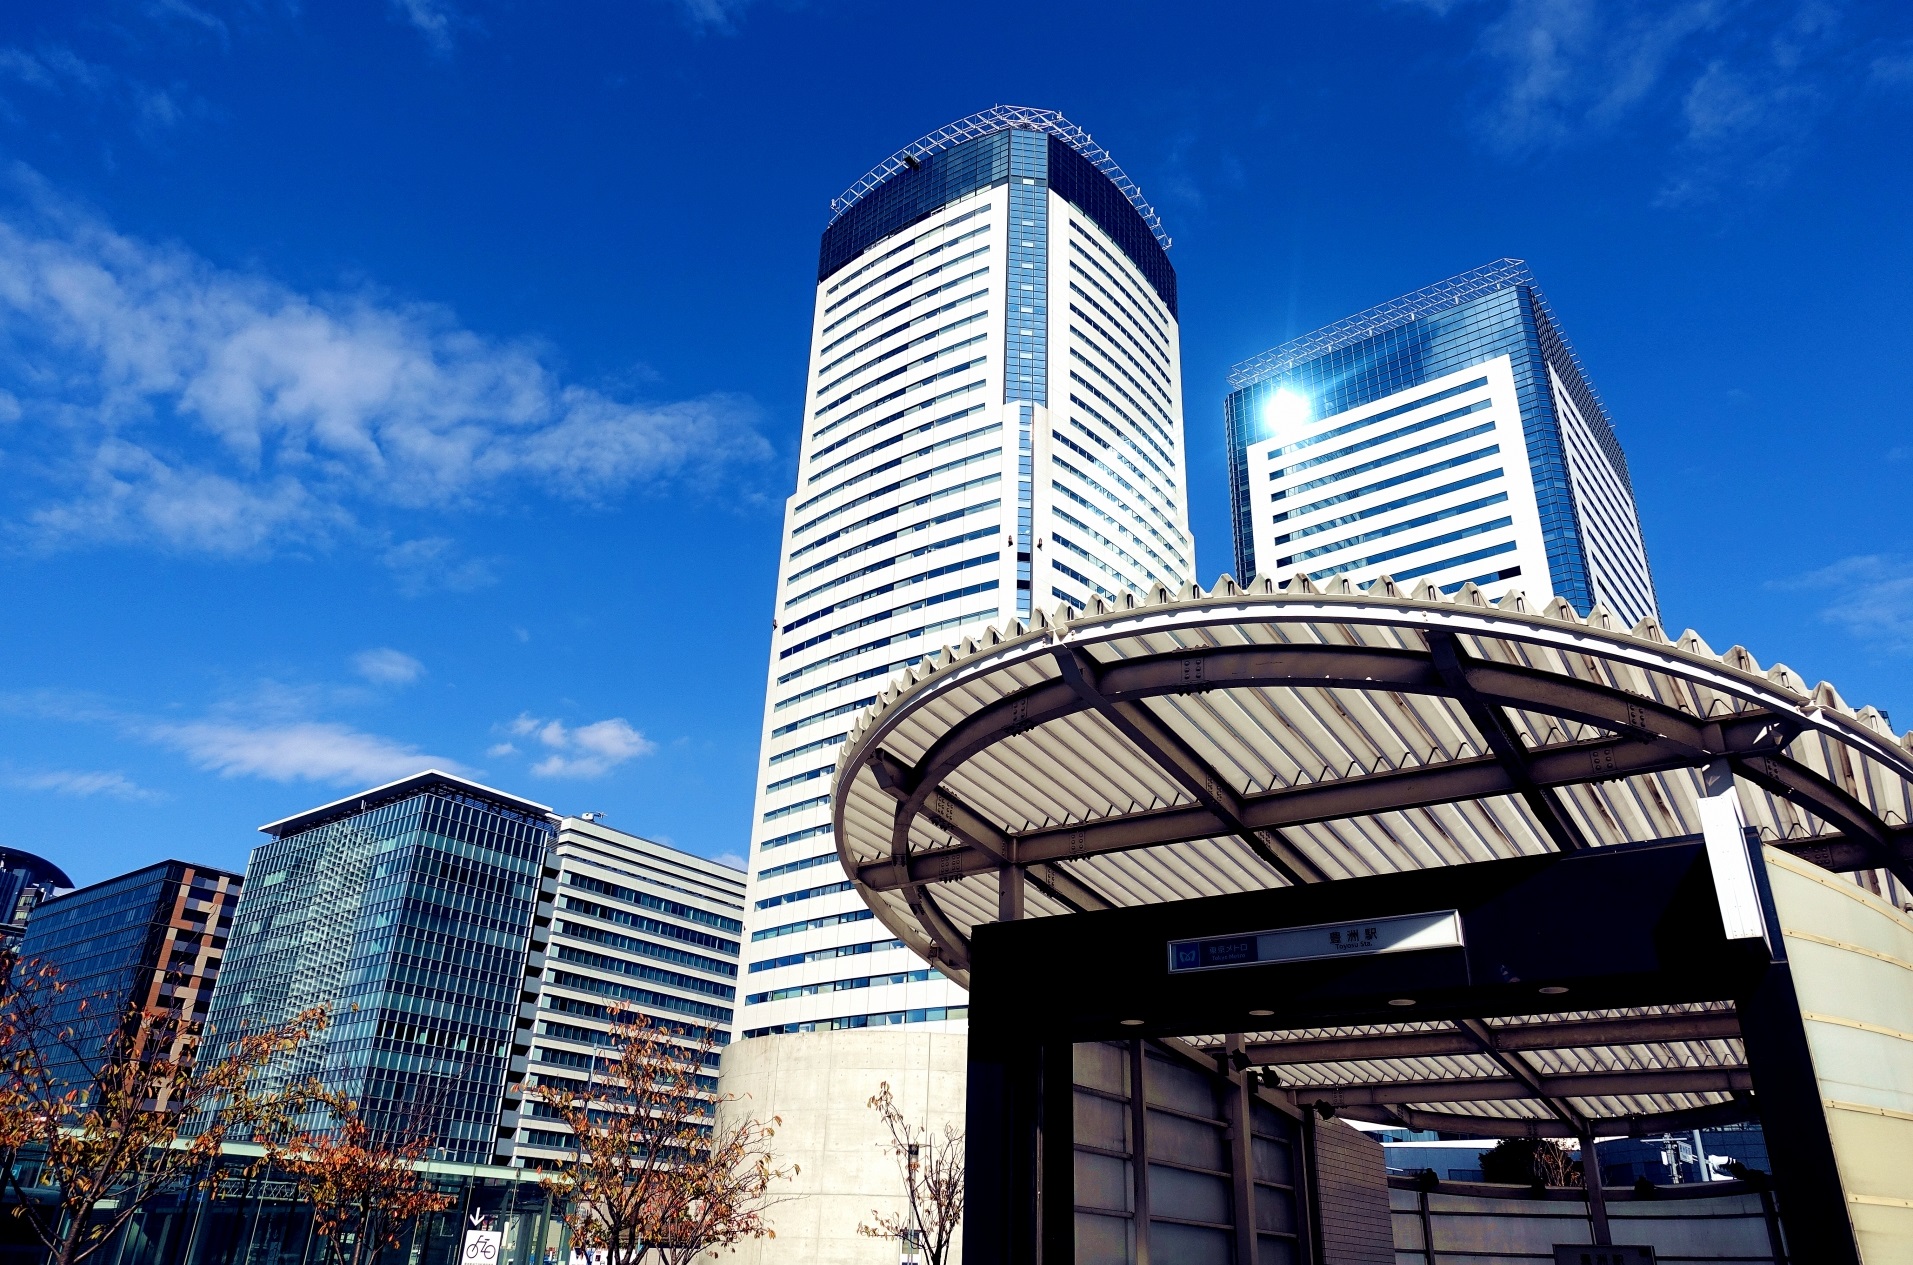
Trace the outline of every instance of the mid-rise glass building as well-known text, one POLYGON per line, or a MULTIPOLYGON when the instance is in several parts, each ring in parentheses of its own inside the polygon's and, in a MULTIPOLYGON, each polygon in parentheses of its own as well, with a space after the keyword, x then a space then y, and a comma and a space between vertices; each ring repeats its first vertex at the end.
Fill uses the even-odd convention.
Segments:
POLYGON ((1225 404, 1238 577, 1306 575, 1315 582, 1339 576, 1360 584, 1388 574, 1405 588, 1424 580, 1452 593, 1466 583, 1523 589, 1534 599, 1558 594, 1585 614, 1599 601, 1629 625, 1658 611, 1627 463, 1608 417, 1524 262, 1507 258, 1370 309, 1283 344, 1234 368, 1225 404))
POLYGON ((786 505, 754 819, 739 1028, 743 1037, 902 1025, 961 1026, 965 995, 874 922, 840 867, 829 828, 829 780, 850 722, 896 671, 987 626, 1164 584, 1176 590, 1194 573, 1184 460, 1176 277, 1157 215, 1105 151, 1056 111, 1000 106, 943 127, 884 160, 835 200, 820 251, 796 487, 786 505))
POLYGON ((548 872, 554 818, 546 807, 454 776, 430 770, 263 826, 272 841, 254 849, 212 1012, 215 1051, 244 1029, 277 1024, 314 1005, 328 1008, 332 1026, 273 1074, 288 1081, 313 1077, 360 1102, 376 1127, 432 1137, 436 1160, 486 1164, 512 1155, 511 1127, 501 1113, 519 1107, 539 964, 533 957, 549 934, 556 875, 548 872))
POLYGON ((121 1053, 190 1060, 194 1051, 193 1026, 207 1019, 242 884, 241 876, 219 869, 170 860, 50 898, 33 908, 18 953, 22 972, 50 968, 64 988, 52 1012, 55 1023, 71 1037, 48 1052, 48 1071, 56 1092, 86 1092, 100 1063, 115 1041, 164 1040, 167 1049, 123 1049, 121 1053), (138 1035, 141 1015, 169 1021, 138 1035))

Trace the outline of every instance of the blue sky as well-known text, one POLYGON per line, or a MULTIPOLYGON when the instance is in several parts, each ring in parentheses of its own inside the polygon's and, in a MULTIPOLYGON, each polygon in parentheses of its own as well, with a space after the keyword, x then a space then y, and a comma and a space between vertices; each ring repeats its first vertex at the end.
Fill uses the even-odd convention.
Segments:
POLYGON ((1344 0, 1248 5, 522 0, 18 0, 0 15, 0 845, 44 852, 88 882, 165 855, 240 866, 262 823, 429 762, 713 856, 745 851, 782 501, 794 459, 816 245, 830 199, 886 154, 947 121, 999 101, 1061 108, 1111 150, 1163 213, 1181 283, 1192 510, 1205 582, 1230 565, 1220 402, 1231 363, 1356 309, 1505 254, 1528 258, 1611 411, 1630 458, 1666 622, 1791 665, 1913 725, 1913 540, 1904 496, 1913 461, 1907 349, 1913 345, 1913 9, 1861 0, 1344 0))

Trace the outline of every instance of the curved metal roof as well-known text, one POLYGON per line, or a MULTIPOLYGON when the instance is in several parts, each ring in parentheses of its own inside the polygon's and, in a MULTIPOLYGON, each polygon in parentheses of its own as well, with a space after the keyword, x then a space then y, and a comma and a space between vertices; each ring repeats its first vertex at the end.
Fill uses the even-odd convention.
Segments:
POLYGON ((963 142, 1018 127, 1045 132, 1058 137, 1086 159, 1124 194, 1166 251, 1173 242, 1164 230, 1158 213, 1114 159, 1085 130, 1057 111, 1043 108, 999 104, 929 132, 875 166, 831 202, 832 224, 862 198, 913 162, 963 142))
MULTIPOLYGON (((1448 597, 1424 582, 1409 594, 1386 578, 1361 591, 1338 579, 1322 590, 1303 577, 1136 597, 990 630, 896 677, 850 732, 833 786, 833 820, 841 861, 880 920, 958 982, 966 982, 970 930, 997 915, 999 869, 1024 867, 1028 918, 1534 854, 1699 836, 1700 766, 1729 760, 1748 822, 1767 841, 1843 869, 1887 868, 1907 881, 1913 817, 1913 734, 1897 740, 1875 708, 1850 709, 1829 684, 1811 687, 1783 665, 1764 669, 1740 646, 1718 655, 1690 630, 1673 641, 1651 620, 1626 630, 1601 606, 1584 619, 1560 598, 1537 610, 1517 589, 1492 602, 1473 584, 1448 597)), ((1715 1112, 1748 1087, 1731 1006, 1249 1036, 1250 1057, 1302 1094, 1316 1091, 1354 1114, 1485 1132, 1545 1129, 1562 1101, 1601 1124, 1715 1112)))

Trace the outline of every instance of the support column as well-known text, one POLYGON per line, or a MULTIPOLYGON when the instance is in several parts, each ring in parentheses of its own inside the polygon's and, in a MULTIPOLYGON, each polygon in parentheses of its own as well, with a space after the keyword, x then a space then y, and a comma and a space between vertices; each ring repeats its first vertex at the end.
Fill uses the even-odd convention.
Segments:
POLYGON ((1024 918, 1025 900, 1025 872, 1022 867, 1011 865, 998 869, 998 922, 1013 922, 1024 918))
POLYGON ((1012 960, 997 961, 987 935, 978 937, 971 973, 965 1156, 967 1198, 964 1231, 964 1265, 1039 1265, 1039 1141, 1042 1121, 1045 1048, 1020 1011, 1012 960))
POLYGON ((1766 939, 1773 956, 1750 995, 1736 1000, 1737 1014, 1775 1184, 1780 1217, 1788 1243, 1813 1245, 1816 1261, 1832 1265, 1862 1265, 1846 1205, 1806 1031, 1766 867, 1757 842, 1749 841, 1747 847, 1766 939))
POLYGON ((1236 1258, 1238 1265, 1255 1265, 1257 1248, 1252 1117, 1248 1076, 1240 1073, 1231 1076, 1226 1069, 1244 1049, 1243 1038, 1237 1033, 1225 1037, 1225 1068, 1220 1074, 1224 1077, 1231 1137, 1230 1147, 1236 1239, 1236 1258))
POLYGON ((1038 1122, 1040 1162, 1037 1196, 1039 1220, 1040 1262, 1044 1265, 1074 1265, 1075 1248, 1073 1047, 1067 1040, 1050 1039, 1041 1048, 1041 1110, 1038 1122))
POLYGON ((1583 1162, 1583 1175, 1591 1232, 1591 1244, 1598 1246, 1608 1246, 1612 1244, 1599 1159, 1596 1149, 1596 1138, 1585 1132, 1580 1138, 1583 1162))

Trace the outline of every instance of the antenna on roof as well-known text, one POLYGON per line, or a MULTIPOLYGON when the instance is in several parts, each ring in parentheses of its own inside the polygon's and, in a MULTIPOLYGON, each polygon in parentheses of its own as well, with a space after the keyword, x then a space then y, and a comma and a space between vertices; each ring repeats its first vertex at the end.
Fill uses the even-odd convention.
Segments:
POLYGON ((580 819, 589 822, 600 822, 605 818, 606 814, 600 811, 591 811, 578 814, 580 819))

